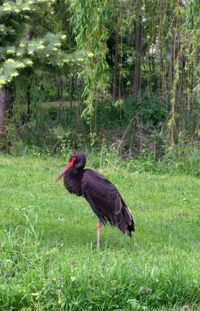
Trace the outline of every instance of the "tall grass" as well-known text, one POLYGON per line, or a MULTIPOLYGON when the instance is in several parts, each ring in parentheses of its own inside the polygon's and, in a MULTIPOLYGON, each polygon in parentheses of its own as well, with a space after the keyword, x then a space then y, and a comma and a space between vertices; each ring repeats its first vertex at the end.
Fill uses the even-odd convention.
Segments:
POLYGON ((54 185, 54 179, 66 162, 53 158, 14 157, 0 155, 1 182, 0 201, 0 310, 157 310, 181 310, 186 303, 194 310, 200 309, 200 255, 199 250, 200 222, 199 179, 187 176, 154 175, 149 173, 140 173, 132 168, 127 169, 115 158, 106 157, 108 161, 98 160, 91 156, 88 165, 97 166, 101 163, 100 171, 115 183, 136 218, 136 233, 132 239, 121 234, 117 229, 109 227, 103 228, 100 253, 96 251, 96 219, 84 199, 68 194, 62 184, 54 185))

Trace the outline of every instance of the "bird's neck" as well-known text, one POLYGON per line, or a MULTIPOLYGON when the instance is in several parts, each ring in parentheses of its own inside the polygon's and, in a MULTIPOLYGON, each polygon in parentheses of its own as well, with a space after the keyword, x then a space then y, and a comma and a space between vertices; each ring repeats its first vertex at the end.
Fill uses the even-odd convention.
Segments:
POLYGON ((80 196, 81 194, 82 196, 82 191, 81 186, 82 182, 82 178, 84 171, 83 169, 78 170, 74 168, 72 168, 65 174, 64 178, 64 182, 65 186, 68 190, 69 192, 74 193, 80 196))

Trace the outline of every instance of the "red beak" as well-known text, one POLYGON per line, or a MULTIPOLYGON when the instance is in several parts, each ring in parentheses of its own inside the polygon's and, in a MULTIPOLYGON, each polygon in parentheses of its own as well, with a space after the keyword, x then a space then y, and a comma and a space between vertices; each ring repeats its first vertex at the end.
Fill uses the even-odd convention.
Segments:
POLYGON ((74 162, 73 160, 71 163, 70 161, 62 172, 57 178, 55 181, 56 184, 66 173, 74 164, 73 162, 74 162))

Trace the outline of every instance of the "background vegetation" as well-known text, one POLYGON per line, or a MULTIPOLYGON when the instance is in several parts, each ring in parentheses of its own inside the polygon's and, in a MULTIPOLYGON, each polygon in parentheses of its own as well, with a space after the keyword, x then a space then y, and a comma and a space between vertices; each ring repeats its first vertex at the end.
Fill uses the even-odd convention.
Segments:
POLYGON ((87 1, 71 0, 47 1, 19 1, 1 1, 0 26, 1 53, 0 60, 0 107, 1 149, 16 153, 23 153, 33 149, 43 153, 55 154, 64 150, 81 149, 88 150, 92 148, 101 149, 102 145, 115 150, 126 158, 148 157, 161 160, 171 157, 172 153, 175 158, 182 156, 186 148, 199 150, 199 127, 200 105, 199 83, 200 35, 199 0, 175 1, 138 0, 134 1, 87 1))

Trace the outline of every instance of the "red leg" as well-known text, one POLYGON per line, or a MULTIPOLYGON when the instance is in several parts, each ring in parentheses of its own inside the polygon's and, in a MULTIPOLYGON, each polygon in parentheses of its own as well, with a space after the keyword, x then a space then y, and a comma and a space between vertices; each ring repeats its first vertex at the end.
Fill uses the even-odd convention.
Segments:
POLYGON ((97 250, 99 250, 100 246, 100 240, 101 226, 101 222, 98 222, 97 225, 97 250))

